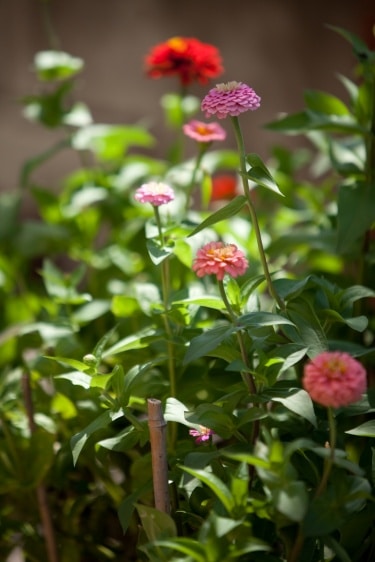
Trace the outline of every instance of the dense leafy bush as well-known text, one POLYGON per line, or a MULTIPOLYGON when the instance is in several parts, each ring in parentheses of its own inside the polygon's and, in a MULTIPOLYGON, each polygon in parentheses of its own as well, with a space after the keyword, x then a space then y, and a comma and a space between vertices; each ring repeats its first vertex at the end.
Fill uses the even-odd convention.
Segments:
POLYGON ((152 51, 148 59, 151 76, 162 75, 167 63, 177 64, 167 72, 181 78, 181 91, 163 96, 164 120, 176 139, 164 159, 153 157, 156 139, 144 126, 96 124, 85 104, 72 101, 74 82, 84 62, 66 53, 52 51, 37 53, 34 64, 41 91, 24 99, 25 117, 61 132, 61 141, 23 166, 20 191, 0 195, 1 398, 1 559, 19 545, 28 561, 64 562, 137 560, 164 561, 370 561, 375 556, 374 525, 374 337, 375 109, 375 54, 350 32, 334 29, 349 42, 357 58, 357 80, 340 76, 347 102, 317 90, 305 92, 305 108, 298 114, 284 116, 267 125, 273 131, 304 136, 311 148, 291 151, 276 145, 267 162, 246 149, 239 122, 252 116, 238 114, 257 108, 257 94, 247 86, 235 82, 212 88, 204 99, 213 117, 229 117, 210 128, 199 113, 201 101, 188 93, 190 83, 207 81, 221 72, 220 54, 197 41, 175 38, 152 51), (161 404, 167 425, 166 473, 157 476, 169 497, 163 509, 154 503, 149 414, 150 400, 161 404), (58 192, 35 182, 35 170, 58 151, 74 149, 81 166, 61 180, 58 192), (27 197, 35 204, 37 218, 20 220, 27 197), (233 134, 239 150, 225 149, 224 134, 233 134), (305 379, 309 364, 314 375, 312 391, 305 379), (186 147, 197 146, 197 157, 185 158, 186 147), (366 368, 367 390, 359 382, 366 368))

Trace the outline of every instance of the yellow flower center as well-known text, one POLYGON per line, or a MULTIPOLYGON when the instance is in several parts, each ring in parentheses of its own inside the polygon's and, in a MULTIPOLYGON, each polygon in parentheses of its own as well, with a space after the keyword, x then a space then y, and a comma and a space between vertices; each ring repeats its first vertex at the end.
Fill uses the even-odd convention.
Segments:
POLYGON ((185 51, 186 47, 186 42, 183 38, 179 37, 173 37, 167 41, 168 46, 178 52, 182 52, 185 51))
POLYGON ((211 256, 215 257, 223 261, 224 261, 233 255, 233 249, 231 245, 227 245, 221 248, 214 248, 210 249, 207 253, 211 256))
POLYGON ((235 89, 242 83, 240 82, 234 81, 230 81, 230 82, 218 84, 216 85, 216 89, 220 91, 230 91, 235 89))

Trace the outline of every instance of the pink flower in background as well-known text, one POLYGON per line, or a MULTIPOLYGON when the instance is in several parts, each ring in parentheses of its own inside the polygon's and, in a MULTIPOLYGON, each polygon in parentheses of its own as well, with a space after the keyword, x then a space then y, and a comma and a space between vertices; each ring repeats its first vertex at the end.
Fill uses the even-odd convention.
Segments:
POLYGON ((206 427, 202 426, 199 426, 199 430, 195 429, 191 429, 189 430, 189 434, 194 437, 196 437, 195 441, 197 444, 209 440, 211 436, 214 432, 210 429, 206 427))
POLYGON ((142 203, 150 203, 154 206, 159 206, 168 203, 174 199, 174 192, 172 188, 168 185, 164 183, 160 182, 152 182, 141 185, 141 187, 136 190, 134 197, 136 200, 142 203))
POLYGON ((205 123, 197 120, 193 120, 188 123, 183 125, 183 131, 185 135, 199 142, 208 143, 215 141, 221 141, 225 140, 226 136, 226 131, 217 123, 205 123))
POLYGON ((248 266, 248 262, 243 253, 233 244, 225 244, 222 242, 210 242, 198 250, 197 254, 192 267, 199 277, 212 274, 216 275, 217 279, 222 281, 226 272, 233 277, 244 274, 248 266))
POLYGON ((302 381, 303 386, 313 400, 323 406, 336 408, 349 405, 358 401, 366 390, 367 386, 367 381, 366 372, 362 364, 345 352, 340 352, 323 352, 306 364, 304 370, 304 375, 302 381))
POLYGON ((222 119, 228 116, 236 116, 249 110, 255 110, 260 107, 261 98, 256 94, 254 90, 244 83, 234 81, 226 83, 219 84, 212 88, 202 101, 201 108, 207 118, 215 115, 217 118, 222 119))

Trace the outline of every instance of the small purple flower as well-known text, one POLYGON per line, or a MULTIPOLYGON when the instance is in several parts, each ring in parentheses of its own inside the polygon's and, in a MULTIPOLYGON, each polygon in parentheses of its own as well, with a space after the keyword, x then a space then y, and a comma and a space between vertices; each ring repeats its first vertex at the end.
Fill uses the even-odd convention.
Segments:
POLYGON ((219 84, 210 90, 201 103, 201 108, 207 118, 214 116, 220 119, 226 118, 228 115, 233 117, 249 110, 255 110, 259 108, 261 99, 252 88, 242 82, 231 81, 231 82, 219 84))
POLYGON ((136 190, 134 197, 136 200, 142 203, 150 203, 156 207, 168 203, 174 199, 174 192, 172 188, 168 185, 161 182, 156 182, 154 181, 149 183, 144 184, 136 190))
POLYGON ((190 435, 196 438, 195 441, 198 444, 205 441, 208 441, 213 434, 214 434, 213 430, 203 426, 199 426, 199 430, 195 429, 190 429, 189 432, 190 435))

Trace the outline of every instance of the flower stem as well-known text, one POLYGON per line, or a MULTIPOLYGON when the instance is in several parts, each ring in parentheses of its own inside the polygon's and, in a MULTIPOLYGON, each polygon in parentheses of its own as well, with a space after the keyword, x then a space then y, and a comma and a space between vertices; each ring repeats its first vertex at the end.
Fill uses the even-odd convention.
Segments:
POLYGON ((192 174, 191 180, 188 186, 187 185, 186 198, 185 211, 188 211, 190 205, 192 193, 196 183, 196 177, 202 161, 202 159, 207 149, 207 143, 200 143, 199 150, 196 160, 194 168, 192 174))
POLYGON ((334 461, 335 450, 336 442, 336 426, 333 412, 333 408, 327 408, 328 412, 329 432, 329 437, 330 455, 325 460, 322 478, 318 487, 315 494, 315 498, 321 495, 321 493, 325 490, 328 480, 334 461))
POLYGON ((164 242, 164 238, 161 220, 158 206, 154 205, 153 207, 154 211, 154 214, 158 231, 160 243, 163 248, 165 244, 164 242))
MULTIPOLYGON (((243 332, 240 330, 236 330, 236 334, 240 349, 242 360, 245 365, 248 369, 241 371, 241 375, 244 382, 246 386, 251 394, 256 394, 257 392, 256 386, 253 377, 249 371, 250 367, 248 357, 246 351, 245 343, 243 337, 243 332)), ((236 327, 237 324, 237 317, 227 297, 225 290, 224 285, 222 280, 218 280, 218 284, 221 296, 230 318, 232 322, 236 327)))
POLYGON ((251 197, 248 181, 246 177, 247 172, 246 167, 246 153, 242 133, 239 122, 238 117, 235 116, 231 118, 233 125, 240 158, 240 166, 241 176, 244 192, 246 197, 251 219, 255 234, 260 258, 267 284, 269 292, 276 302, 281 310, 285 308, 285 307, 283 302, 275 290, 271 278, 263 245, 258 221, 254 206, 251 197))

